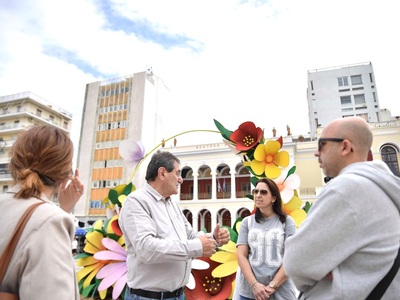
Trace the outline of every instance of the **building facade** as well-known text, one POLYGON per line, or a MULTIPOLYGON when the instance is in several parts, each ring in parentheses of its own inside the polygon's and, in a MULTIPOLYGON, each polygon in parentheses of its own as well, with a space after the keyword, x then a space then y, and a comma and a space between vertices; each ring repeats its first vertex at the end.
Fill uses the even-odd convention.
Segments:
MULTIPOLYGON (((222 225, 232 226, 238 217, 244 217, 250 214, 254 207, 253 201, 247 197, 251 192, 253 187, 250 182, 250 173, 243 165, 240 157, 236 155, 221 140, 221 143, 203 144, 187 146, 176 146, 172 143, 166 143, 165 147, 159 149, 172 152, 180 159, 183 182, 180 187, 178 195, 174 196, 178 200, 183 211, 189 221, 195 229, 200 230, 204 228, 210 231, 218 223, 222 225)), ((321 189, 325 184, 324 175, 314 154, 317 148, 317 140, 306 137, 301 138, 292 135, 283 137, 283 145, 282 150, 288 151, 290 158, 290 163, 287 169, 296 166, 296 174, 300 176, 301 183, 297 191, 303 203, 314 202, 321 189)), ((371 152, 374 160, 382 160, 386 162, 395 175, 400 176, 399 170, 400 150, 400 120, 395 119, 390 121, 370 123, 374 136, 371 152)), ((105 207, 102 210, 88 216, 92 220, 105 217, 105 207)), ((133 182, 136 187, 140 187, 144 181, 139 182, 137 177, 133 182)), ((126 174, 124 183, 128 183, 130 174, 126 174)), ((146 164, 142 164, 142 171, 146 169, 146 164)), ((319 128, 318 135, 319 135, 323 128, 319 128)), ((266 139, 277 139, 272 137, 266 137, 266 139)))
MULTIPOLYGON (((159 111, 163 108, 161 101, 166 93, 158 79, 150 70, 118 78, 86 84, 86 90, 77 163, 81 179, 85 185, 85 193, 74 209, 74 214, 83 221, 98 216, 105 216, 106 208, 102 202, 108 195, 109 189, 125 182, 133 170, 131 166, 125 164, 119 154, 119 145, 121 141, 129 139, 142 142, 146 149, 153 146, 162 140, 159 128, 163 127, 159 111)), ((135 176, 134 180, 141 184, 143 180, 140 171, 135 176)))
MULTIPOLYGON (((136 188, 142 186, 149 157, 144 160, 137 172, 132 176, 134 169, 125 164, 119 154, 119 145, 122 140, 129 139, 142 142, 146 149, 158 148, 174 153, 181 161, 183 182, 176 196, 184 213, 195 229, 200 230, 204 228, 209 231, 217 224, 232 226, 237 218, 250 214, 254 207, 253 201, 248 198, 252 188, 249 171, 244 167, 240 157, 234 154, 223 142, 215 143, 186 146, 177 146, 171 139, 161 146, 162 108, 165 97, 161 97, 160 87, 154 74, 148 71, 121 78, 87 84, 78 159, 78 167, 85 186, 85 194, 75 207, 74 215, 84 222, 90 222, 102 218, 106 219, 106 205, 101 202, 107 197, 111 188, 121 184, 126 184, 131 179, 136 188)), ((373 159, 385 161, 394 173, 399 177, 400 122, 399 118, 391 118, 389 110, 383 121, 378 120, 379 116, 374 106, 373 113, 367 111, 366 115, 359 110, 353 94, 349 96, 354 107, 353 113, 337 115, 320 113, 326 117, 325 122, 315 127, 315 135, 295 136, 288 132, 283 138, 283 150, 288 151, 290 158, 289 168, 296 165, 296 174, 300 176, 301 182, 297 193, 303 202, 314 202, 321 188, 325 185, 324 176, 314 155, 317 147, 317 139, 324 126, 335 117, 343 117, 357 114, 368 119, 374 135, 374 141, 371 151, 373 159)), ((367 65, 365 70, 359 68, 357 72, 332 76, 338 85, 338 78, 348 76, 348 83, 355 92, 357 79, 352 80, 352 76, 359 79, 361 73, 361 83, 373 79, 372 66, 367 65)), ((337 91, 339 105, 337 109, 342 113, 341 97, 344 92, 337 91)), ((375 89, 371 81, 369 87, 363 87, 363 91, 375 89)), ((317 86, 321 85, 323 81, 316 80, 317 86)), ((266 140, 279 137, 265 136, 266 140)))
POLYGON ((317 128, 326 126, 333 119, 351 116, 359 116, 370 122, 381 122, 379 101, 372 63, 365 63, 308 71, 308 77, 307 98, 309 114, 310 133, 313 138, 317 133, 317 128))
POLYGON ((34 124, 49 124, 57 127, 63 130, 69 135, 71 130, 72 122, 72 114, 65 110, 30 92, 24 92, 0 97, 0 186, 0 192, 6 192, 13 184, 11 175, 9 173, 8 166, 10 158, 10 154, 11 148, 20 132, 25 130, 34 124))

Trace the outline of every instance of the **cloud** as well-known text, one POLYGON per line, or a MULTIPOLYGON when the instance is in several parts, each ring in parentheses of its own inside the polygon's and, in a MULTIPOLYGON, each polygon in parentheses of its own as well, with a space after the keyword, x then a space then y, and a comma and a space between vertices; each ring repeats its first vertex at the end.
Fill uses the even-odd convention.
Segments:
MULTIPOLYGON (((217 119, 228 128, 235 129, 241 122, 252 120, 268 133, 275 127, 278 135, 286 133, 286 125, 290 125, 293 134, 306 134, 308 130, 308 112, 306 94, 308 70, 372 61, 381 108, 388 108, 395 115, 400 115, 398 103, 397 84, 400 80, 399 46, 396 39, 400 21, 396 14, 400 8, 400 0, 389 0, 382 2, 366 0, 345 1, 291 0, 253 1, 230 0, 212 1, 175 0, 165 1, 158 0, 132 1, 125 0, 101 1, 88 0, 82 1, 23 0, 0 3, 0 45, 0 95, 30 91, 73 113, 74 117, 73 139, 77 147, 86 83, 123 76, 146 70, 149 66, 171 92, 169 99, 164 99, 164 129, 166 137, 190 129, 214 129, 213 118, 217 119)), ((187 143, 194 143, 198 141, 187 137, 187 143)))

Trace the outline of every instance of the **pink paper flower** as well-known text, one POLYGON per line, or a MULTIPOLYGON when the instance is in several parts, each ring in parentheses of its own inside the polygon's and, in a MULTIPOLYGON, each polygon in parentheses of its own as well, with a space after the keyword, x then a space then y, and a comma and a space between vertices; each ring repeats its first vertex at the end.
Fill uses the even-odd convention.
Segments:
MULTIPOLYGON (((102 244, 109 250, 98 251, 100 252, 95 253, 94 258, 98 260, 111 261, 100 270, 95 277, 102 280, 98 288, 99 292, 107 289, 114 284, 112 295, 113 299, 117 299, 121 294, 126 285, 126 275, 127 271, 126 258, 127 257, 126 250, 117 242, 112 239, 108 238, 102 238, 102 244)), ((123 240, 123 236, 120 240, 124 241, 123 240)))

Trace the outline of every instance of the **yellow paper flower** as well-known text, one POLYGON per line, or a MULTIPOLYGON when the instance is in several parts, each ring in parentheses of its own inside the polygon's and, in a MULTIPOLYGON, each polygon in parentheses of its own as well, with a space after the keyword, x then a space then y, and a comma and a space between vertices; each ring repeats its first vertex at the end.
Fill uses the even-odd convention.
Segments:
POLYGON ((236 244, 231 239, 227 244, 220 247, 220 251, 217 252, 210 257, 210 259, 221 264, 214 269, 212 273, 212 277, 225 277, 235 273, 238 267, 237 251, 236 244))
POLYGON ((303 205, 301 200, 298 196, 298 194, 296 190, 295 190, 293 196, 291 200, 285 204, 284 202, 283 205, 283 210, 294 219, 295 223, 298 228, 305 219, 307 215, 302 206, 303 205))
POLYGON ((249 166, 257 176, 263 176, 265 173, 265 177, 271 178, 271 179, 279 177, 281 175, 281 171, 280 167, 285 168, 289 165, 289 153, 286 151, 279 151, 283 145, 277 141, 270 140, 263 144, 259 144, 254 152, 254 158, 252 161, 243 163, 244 166, 249 166))

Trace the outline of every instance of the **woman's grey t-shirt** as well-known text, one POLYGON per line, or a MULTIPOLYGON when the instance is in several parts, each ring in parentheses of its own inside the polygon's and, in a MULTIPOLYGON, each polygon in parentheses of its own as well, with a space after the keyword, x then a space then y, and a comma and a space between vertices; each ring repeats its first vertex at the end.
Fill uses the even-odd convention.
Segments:
MULTIPOLYGON (((255 215, 250 215, 242 220, 237 245, 249 245, 248 261, 258 282, 267 285, 274 277, 276 273, 282 265, 284 250, 285 239, 291 235, 295 234, 296 228, 294 220, 288 215, 284 224, 280 221, 277 215, 269 218, 265 218, 260 224, 255 221, 255 215)), ((273 295, 275 299, 296 299, 295 292, 295 287, 291 281, 287 280, 273 295)), ((254 298, 251 287, 242 273, 240 279, 240 286, 239 291, 242 296, 250 298, 254 298)))

